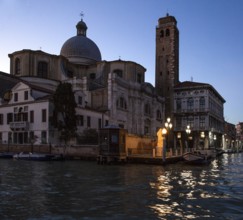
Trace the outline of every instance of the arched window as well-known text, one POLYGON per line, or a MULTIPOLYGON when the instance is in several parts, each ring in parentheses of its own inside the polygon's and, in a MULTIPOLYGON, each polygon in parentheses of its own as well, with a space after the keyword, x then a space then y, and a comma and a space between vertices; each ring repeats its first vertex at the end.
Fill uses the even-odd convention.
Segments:
POLYGON ((162 29, 160 32, 160 38, 163 38, 164 36, 164 31, 162 29))
POLYGON ((47 78, 48 74, 48 63, 44 61, 40 61, 38 62, 37 71, 37 76, 43 78, 47 78))
POLYGON ((170 30, 168 29, 166 29, 166 36, 170 36, 170 30))
POLYGON ((16 58, 15 63, 15 75, 19 75, 21 71, 19 70, 21 70, 20 65, 20 59, 18 58, 16 58))
POLYGON ((120 69, 116 69, 112 72, 116 73, 116 75, 122 78, 123 78, 123 71, 120 69))
POLYGON ((146 115, 150 115, 151 112, 150 107, 150 106, 147 102, 144 107, 144 114, 146 115))
POLYGON ((125 98, 121 97, 117 100, 116 106, 117 104, 117 108, 125 109, 126 111, 127 107, 127 104, 125 98))

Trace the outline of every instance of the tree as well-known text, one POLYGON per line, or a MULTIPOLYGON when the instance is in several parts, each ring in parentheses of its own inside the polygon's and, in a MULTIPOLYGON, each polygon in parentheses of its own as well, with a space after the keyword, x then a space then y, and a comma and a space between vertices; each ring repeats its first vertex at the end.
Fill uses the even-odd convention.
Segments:
POLYGON ((53 126, 57 128, 60 133, 60 139, 65 141, 65 144, 73 137, 76 135, 77 126, 76 125, 76 113, 75 109, 77 105, 75 101, 75 98, 74 93, 72 90, 72 85, 69 83, 60 83, 57 88, 53 96, 54 107, 53 120, 53 126))
POLYGON ((98 133, 96 129, 88 128, 89 129, 85 129, 82 133, 82 134, 77 137, 77 140, 79 144, 98 144, 98 133))

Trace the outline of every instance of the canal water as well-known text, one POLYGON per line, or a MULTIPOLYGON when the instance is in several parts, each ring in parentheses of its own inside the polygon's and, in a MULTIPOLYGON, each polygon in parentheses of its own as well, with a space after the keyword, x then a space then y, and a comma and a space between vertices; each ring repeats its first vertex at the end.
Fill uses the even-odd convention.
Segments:
POLYGON ((10 160, 0 160, 0 219, 27 219, 31 220, 44 219, 56 220, 67 219, 140 219, 233 219, 243 219, 243 153, 238 154, 224 155, 218 159, 214 160, 210 165, 198 166, 191 166, 180 163, 165 166, 133 164, 128 164, 119 166, 99 165, 94 162, 77 161, 51 162, 18 161, 10 160))

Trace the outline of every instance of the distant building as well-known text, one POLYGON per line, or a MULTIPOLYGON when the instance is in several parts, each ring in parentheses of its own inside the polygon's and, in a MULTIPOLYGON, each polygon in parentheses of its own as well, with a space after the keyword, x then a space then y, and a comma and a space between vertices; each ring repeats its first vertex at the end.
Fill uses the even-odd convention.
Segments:
POLYGON ((237 149, 241 149, 242 151, 243 147, 243 122, 239 122, 236 126, 235 129, 236 127, 236 143, 235 145, 237 149))
POLYGON ((223 147, 224 150, 233 149, 235 147, 236 141, 236 127, 235 125, 231 123, 225 122, 224 127, 223 145, 223 147))
POLYGON ((174 87, 174 115, 175 121, 174 130, 176 138, 178 139, 178 137, 183 138, 183 144, 188 138, 190 141, 191 147, 202 148, 206 148, 222 147, 222 136, 224 133, 224 110, 223 106, 225 101, 217 91, 210 84, 187 81, 185 81, 178 84, 174 87), (186 134, 186 129, 189 125, 191 132, 190 134, 186 134))

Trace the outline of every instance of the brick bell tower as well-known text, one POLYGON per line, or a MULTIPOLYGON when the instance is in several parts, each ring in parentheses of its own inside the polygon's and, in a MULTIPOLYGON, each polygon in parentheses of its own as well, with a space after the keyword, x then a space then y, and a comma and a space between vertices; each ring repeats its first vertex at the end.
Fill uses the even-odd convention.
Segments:
POLYGON ((166 17, 159 18, 157 27, 156 28, 156 59, 155 86, 157 94, 165 98, 165 117, 173 117, 173 95, 174 87, 179 81, 179 32, 177 28, 177 23, 176 18, 167 14, 166 17))

